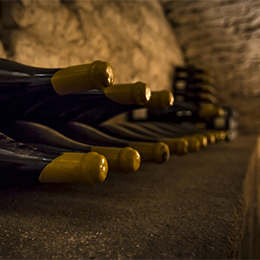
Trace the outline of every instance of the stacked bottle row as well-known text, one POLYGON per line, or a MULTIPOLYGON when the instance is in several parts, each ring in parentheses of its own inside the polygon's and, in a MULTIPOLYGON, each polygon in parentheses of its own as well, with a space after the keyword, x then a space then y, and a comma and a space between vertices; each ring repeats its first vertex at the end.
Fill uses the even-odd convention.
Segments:
MULTIPOLYGON (((181 111, 178 106, 173 106, 173 96, 171 92, 165 91, 152 92, 146 84, 141 82, 130 84, 114 84, 113 70, 108 63, 99 61, 88 64, 59 69, 46 69, 31 67, 7 60, 0 59, 0 88, 1 93, 0 114, 0 128, 1 136, 0 143, 1 155, 0 160, 1 183, 56 182, 68 183, 75 182, 94 184, 104 181, 109 170, 129 173, 137 171, 141 162, 151 162, 162 163, 168 160, 170 154, 184 155, 188 152, 195 152, 209 143, 214 143, 216 139, 222 140, 224 131, 207 131, 188 123, 182 124, 177 124, 158 122, 141 122, 137 123, 125 122, 114 124, 106 120, 120 113, 144 107, 150 111, 164 111, 172 107, 177 111, 181 111)), ((199 109, 194 104, 184 103, 195 108, 193 112, 197 118, 207 117, 212 120, 221 110, 214 107, 207 107, 199 109)))
MULTIPOLYGON (((209 72, 205 70, 197 68, 191 65, 183 67, 176 67, 173 82, 173 88, 172 90, 174 94, 176 103, 184 101, 195 105, 200 108, 211 107, 220 108, 218 97, 217 99, 217 91, 214 84, 214 80, 210 76, 209 72)), ((225 130, 227 133, 227 139, 231 140, 235 139, 238 135, 238 114, 237 110, 229 106, 221 106, 222 112, 216 117, 214 117, 206 121, 204 127, 221 130, 225 130)))
MULTIPOLYGON (((110 146, 101 142, 96 146, 91 141, 83 143, 72 139, 57 131, 74 122, 84 122, 92 125, 96 125, 121 112, 145 105, 151 107, 172 105, 173 99, 172 95, 166 91, 152 93, 148 86, 141 82, 131 84, 113 85, 113 70, 107 62, 96 61, 90 64, 75 66, 62 69, 44 69, 27 66, 8 60, 0 59, 0 72, 1 78, 0 83, 1 93, 0 114, 1 124, 0 128, 2 140, 1 151, 6 154, 1 159, 1 183, 8 183, 34 182, 38 179, 42 182, 85 182, 91 184, 103 181, 108 169, 127 173, 136 171, 139 167, 141 161, 140 152, 144 161, 166 161, 169 155, 168 147, 162 143, 136 143, 118 139, 116 144, 112 144, 110 139, 110 146), (82 178, 77 177, 74 171, 79 171, 82 178), (35 175, 35 170, 39 171, 44 166, 43 171, 35 175), (30 172, 32 172, 36 178, 32 178, 30 172), (83 152, 88 153, 82 158, 83 152)), ((92 128, 94 134, 96 130, 92 128)))
POLYGON ((217 92, 212 79, 207 71, 191 66, 175 67, 175 73, 173 78, 172 91, 174 95, 175 101, 173 106, 165 109, 148 109, 140 115, 137 110, 132 112, 130 115, 130 121, 156 121, 173 123, 190 122, 196 124, 205 129, 213 129, 221 131, 225 131, 227 140, 234 140, 238 135, 238 115, 237 110, 229 106, 220 106, 217 96, 217 92))
POLYGON ((206 103, 209 104, 218 104, 217 94, 217 90, 214 86, 214 81, 206 70, 200 69, 193 66, 186 66, 184 67, 176 67, 173 79, 172 91, 174 94, 175 102, 186 102, 194 104, 206 103))

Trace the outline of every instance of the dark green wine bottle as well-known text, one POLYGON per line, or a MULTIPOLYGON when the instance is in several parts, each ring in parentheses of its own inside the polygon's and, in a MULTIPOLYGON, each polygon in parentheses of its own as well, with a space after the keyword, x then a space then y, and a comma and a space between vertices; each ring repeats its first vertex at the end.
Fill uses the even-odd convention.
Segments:
POLYGON ((104 132, 113 136, 122 138, 131 141, 138 142, 136 141, 147 142, 162 142, 168 145, 170 150, 170 154, 185 155, 188 151, 188 147, 189 145, 187 140, 183 138, 167 138, 160 135, 160 136, 153 133, 149 135, 148 136, 147 131, 145 134, 135 131, 133 131, 122 126, 118 124, 113 124, 106 122, 99 126, 99 129, 104 132))
POLYGON ((198 74, 209 75, 209 72, 207 70, 200 68, 197 67, 193 65, 187 65, 183 66, 176 66, 175 69, 175 74, 177 74, 177 76, 187 77, 188 76, 192 76, 198 74))
POLYGON ((79 117, 96 124, 122 112, 127 111, 133 107, 140 107, 146 104, 149 100, 151 96, 151 90, 146 84, 139 82, 132 84, 127 84, 115 85, 108 87, 103 90, 94 90, 78 94, 63 95, 61 96, 57 95, 47 98, 41 97, 41 92, 36 95, 26 93, 22 95, 17 99, 12 96, 6 99, 3 96, 0 105, 0 119, 5 120, 23 120, 34 121, 45 124, 48 122, 61 122, 73 120, 79 117))
POLYGON ((48 127, 37 123, 25 121, 17 121, 1 127, 2 131, 10 136, 15 139, 24 143, 31 143, 47 145, 62 148, 66 150, 81 152, 90 152, 90 151, 99 153, 105 156, 108 162, 109 169, 115 171, 120 171, 126 173, 137 171, 140 165, 141 160, 140 155, 138 151, 130 147, 118 148, 111 147, 93 146, 75 141, 48 127))
POLYGON ((145 135, 162 138, 181 138, 187 140, 189 145, 188 146, 188 151, 192 152, 196 152, 200 150, 201 147, 206 147, 207 145, 207 141, 206 137, 200 136, 190 136, 186 134, 182 133, 177 133, 163 129, 151 123, 147 122, 140 122, 133 124, 134 123, 122 122, 124 123, 119 123, 119 125, 131 130, 139 133, 145 135))
POLYGON ((111 136, 102 132, 97 129, 82 123, 70 121, 63 124, 56 124, 55 128, 66 136, 83 143, 87 143, 93 145, 111 146, 118 147, 123 147, 127 146, 131 147, 139 152, 141 157, 141 162, 150 162, 163 163, 169 160, 169 154, 170 153, 168 145, 162 142, 155 142, 157 143, 149 142, 140 142, 128 141, 124 139, 119 139, 121 138, 111 136))
POLYGON ((0 134, 0 185, 2 189, 10 185, 17 184, 28 184, 41 182, 58 183, 83 183, 91 185, 103 182, 106 178, 108 170, 108 165, 105 157, 95 152, 83 153, 75 153, 69 152, 61 153, 59 152, 45 153, 39 149, 24 144, 16 141, 1 133, 0 134))
POLYGON ((60 95, 80 92, 95 88, 102 89, 112 85, 114 80, 113 71, 111 67, 107 62, 99 61, 95 61, 92 63, 73 66, 65 68, 41 68, 24 65, 10 60, 0 59, 0 85, 1 93, 4 89, 8 95, 8 89, 10 94, 14 92, 26 92, 38 89, 40 90, 49 89, 60 95))

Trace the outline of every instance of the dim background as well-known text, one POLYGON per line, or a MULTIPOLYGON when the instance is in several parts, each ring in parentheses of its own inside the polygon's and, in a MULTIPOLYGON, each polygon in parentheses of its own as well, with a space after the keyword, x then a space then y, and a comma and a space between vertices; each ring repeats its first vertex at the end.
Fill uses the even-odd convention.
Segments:
POLYGON ((234 106, 240 111, 241 133, 254 133, 259 131, 260 123, 260 1, 113 1, 63 1, 59 0, 45 1, 24 1, 0 1, 1 10, 0 29, 0 57, 14 60, 29 65, 43 67, 62 67, 91 62, 98 59, 108 61, 114 69, 115 75, 115 83, 133 83, 139 80, 145 82, 154 90, 171 89, 171 84, 174 66, 189 63, 208 70, 216 82, 220 104, 234 106))

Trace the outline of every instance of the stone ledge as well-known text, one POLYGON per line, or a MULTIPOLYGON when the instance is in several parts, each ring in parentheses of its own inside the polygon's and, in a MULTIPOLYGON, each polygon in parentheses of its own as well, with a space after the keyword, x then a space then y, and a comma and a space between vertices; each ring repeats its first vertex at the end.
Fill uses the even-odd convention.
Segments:
POLYGON ((49 258, 96 258, 100 259, 115 258, 156 259, 171 258, 237 258, 241 256, 246 257, 253 254, 247 245, 248 241, 247 237, 253 235, 249 231, 254 229, 250 221, 249 213, 253 205, 254 209, 258 209, 259 201, 256 195, 258 190, 256 168, 256 164, 259 159, 256 150, 257 136, 242 136, 233 142, 213 145, 196 154, 192 154, 182 157, 171 157, 169 162, 163 165, 143 164, 138 173, 127 175, 115 173, 110 173, 107 180, 100 185, 92 187, 86 187, 79 185, 38 185, 19 187, 15 187, 1 191, 0 202, 1 206, 0 225, 1 230, 0 243, 1 258, 49 258), (240 243, 245 229, 242 249, 240 243), (247 222, 251 224, 248 230, 247 222))

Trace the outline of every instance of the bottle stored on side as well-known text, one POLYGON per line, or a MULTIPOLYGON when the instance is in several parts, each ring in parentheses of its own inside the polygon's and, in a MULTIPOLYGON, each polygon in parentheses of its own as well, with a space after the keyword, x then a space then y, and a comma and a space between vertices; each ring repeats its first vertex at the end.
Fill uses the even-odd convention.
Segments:
POLYGON ((189 145, 187 140, 183 138, 166 138, 162 136, 156 135, 152 133, 148 135, 147 133, 148 131, 144 134, 137 131, 133 131, 122 126, 118 124, 104 123, 99 126, 100 130, 105 132, 105 133, 131 141, 135 142, 139 141, 144 142, 162 142, 168 145, 170 150, 170 154, 185 155, 188 151, 188 147, 189 145))
POLYGON ((11 95, 13 91, 20 92, 29 91, 39 89, 53 89, 57 94, 62 95, 80 92, 95 88, 102 89, 112 85, 114 80, 113 70, 107 62, 99 61, 95 61, 91 63, 72 66, 65 68, 41 68, 24 65, 10 60, 0 59, 0 85, 1 93, 4 89, 6 93, 10 92, 11 95))
POLYGON ((141 162, 150 162, 163 163, 168 161, 170 152, 168 145, 162 142, 140 142, 142 141, 137 142, 133 142, 106 134, 99 130, 95 128, 80 122, 71 121, 65 123, 56 125, 55 128, 66 136, 83 143, 87 143, 93 145, 111 146, 118 147, 123 147, 127 146, 131 147, 139 152, 141 157, 141 162))
POLYGON ((24 121, 17 121, 2 127, 2 131, 10 136, 15 139, 24 143, 32 143, 39 144, 48 145, 60 148, 60 151, 67 150, 65 151, 97 152, 103 155, 107 158, 108 164, 110 170, 119 171, 126 173, 137 171, 140 165, 141 159, 139 153, 134 149, 130 147, 118 148, 109 147, 93 146, 75 141, 48 127, 37 123, 24 121))
POLYGON ((108 165, 105 157, 95 152, 83 153, 72 153, 68 152, 62 153, 59 152, 45 153, 39 149, 24 144, 16 141, 1 133, 0 134, 0 175, 1 177, 0 184, 4 189, 5 185, 20 184, 25 184, 41 182, 58 183, 83 183, 91 185, 103 182, 106 178, 108 170, 108 165))

